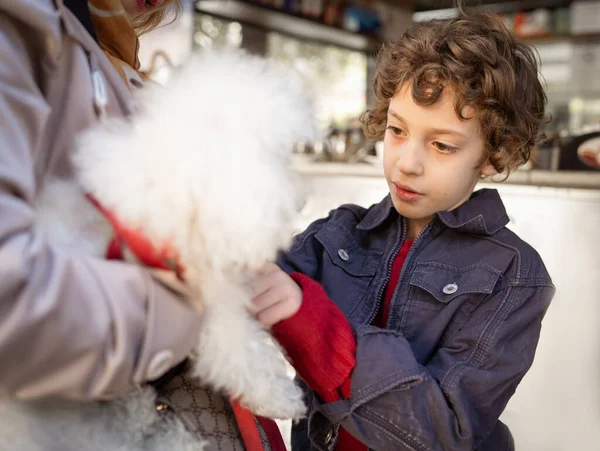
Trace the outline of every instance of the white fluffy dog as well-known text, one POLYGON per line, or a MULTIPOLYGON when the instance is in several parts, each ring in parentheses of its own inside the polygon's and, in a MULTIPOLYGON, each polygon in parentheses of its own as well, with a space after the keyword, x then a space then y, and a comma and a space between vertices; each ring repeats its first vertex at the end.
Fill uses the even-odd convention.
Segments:
MULTIPOLYGON (((288 245, 301 201, 289 161, 294 143, 314 138, 314 122, 308 102, 301 92, 300 83, 288 72, 260 58, 234 53, 223 54, 205 52, 194 57, 173 79, 167 89, 150 87, 141 92, 139 114, 131 120, 111 120, 81 135, 74 158, 78 185, 62 183, 49 184, 39 200, 38 223, 55 243, 102 256, 113 231, 105 218, 82 195, 88 193, 127 226, 142 231, 158 249, 166 245, 174 251, 184 271, 185 288, 191 301, 203 310, 203 322, 195 360, 195 373, 205 383, 235 398, 254 413, 275 418, 300 418, 305 412, 301 391, 289 377, 283 355, 270 336, 246 311, 251 298, 246 284, 266 262, 275 258, 277 251, 288 245)), ((76 409, 75 404, 65 404, 63 410, 76 409)), ((138 403, 149 396, 141 393, 138 403)))

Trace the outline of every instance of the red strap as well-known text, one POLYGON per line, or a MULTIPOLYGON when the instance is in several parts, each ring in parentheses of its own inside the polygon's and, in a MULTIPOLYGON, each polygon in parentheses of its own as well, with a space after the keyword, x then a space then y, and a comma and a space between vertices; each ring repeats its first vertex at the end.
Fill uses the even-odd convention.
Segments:
POLYGON ((178 261, 178 256, 168 245, 158 248, 139 230, 134 229, 125 225, 109 210, 105 208, 91 195, 87 193, 86 197, 106 218, 111 223, 115 236, 109 245, 107 250, 106 257, 110 259, 123 259, 122 249, 124 245, 132 252, 141 263, 148 267, 175 271, 180 280, 184 279, 183 275, 185 268, 182 267, 178 261))
POLYGON ((256 422, 255 418, 251 412, 241 406, 237 402, 232 400, 231 403, 244 444, 246 451, 264 451, 264 450, 256 422))
POLYGON ((272 451, 287 451, 287 450, 277 423, 273 420, 265 417, 257 416, 256 419, 268 437, 270 446, 272 451))
POLYGON ((107 248, 105 257, 109 260, 123 260, 123 256, 122 247, 120 241, 117 237, 114 237, 109 244, 107 248))

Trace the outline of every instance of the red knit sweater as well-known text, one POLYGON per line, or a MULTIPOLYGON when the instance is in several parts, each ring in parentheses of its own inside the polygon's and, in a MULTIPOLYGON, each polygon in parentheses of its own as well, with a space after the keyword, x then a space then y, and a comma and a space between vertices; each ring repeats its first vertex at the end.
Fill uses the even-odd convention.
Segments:
MULTIPOLYGON (((299 376, 327 403, 350 397, 351 373, 356 364, 356 342, 351 326, 343 314, 328 297, 320 284, 301 274, 296 273, 291 276, 303 289, 303 302, 301 308, 294 316, 275 325, 273 331, 275 336, 288 354, 299 376)), ((405 241, 394 260, 389 281, 380 307, 372 324, 385 329, 389 315, 391 300, 400 276, 401 271, 413 241, 405 241)), ((340 429, 336 451, 367 451, 367 447, 352 436, 344 429, 340 429)))

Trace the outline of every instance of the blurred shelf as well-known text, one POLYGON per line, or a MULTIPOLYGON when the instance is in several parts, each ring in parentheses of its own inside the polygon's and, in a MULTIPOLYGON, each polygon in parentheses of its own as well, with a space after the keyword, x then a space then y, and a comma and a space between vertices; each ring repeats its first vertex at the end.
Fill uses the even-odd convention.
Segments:
POLYGON ((375 53, 383 42, 379 37, 370 35, 352 32, 322 23, 316 20, 296 15, 270 7, 238 0, 198 0, 194 3, 196 11, 214 16, 226 20, 230 20, 276 32, 305 40, 318 42, 337 46, 357 51, 369 53, 375 53))
POLYGON ((530 37, 517 37, 520 41, 528 43, 533 45, 540 44, 547 44, 563 42, 584 43, 596 43, 600 42, 600 33, 585 33, 583 34, 561 35, 548 36, 530 37))
MULTIPOLYGON (((526 10, 530 10, 538 8, 552 8, 568 6, 572 0, 483 0, 471 1, 473 0, 464 2, 467 7, 479 6, 483 6, 489 9, 499 12, 512 12, 526 10)), ((418 12, 428 12, 433 10, 450 9, 455 7, 455 0, 414 0, 414 9, 418 12)))
POLYGON ((315 162, 303 155, 295 155, 293 159, 293 168, 301 174, 305 175, 328 176, 347 176, 370 177, 383 177, 383 168, 380 164, 358 163, 353 164, 349 163, 319 162, 315 162))
MULTIPOLYGON (((482 181, 481 184, 504 184, 570 188, 589 189, 600 189, 600 171, 554 171, 534 170, 526 171, 513 172, 507 180, 502 182, 502 177, 482 181)), ((377 164, 361 163, 357 164, 339 163, 314 162, 304 156, 295 156, 293 160, 293 167, 299 174, 314 176, 347 176, 383 178, 383 170, 381 163, 377 164)))
MULTIPOLYGON (((501 183, 508 184, 512 184, 551 187, 591 189, 600 189, 600 171, 557 171, 532 170, 528 171, 517 171, 511 174, 507 180, 501 183)), ((481 182, 492 184, 501 182, 502 178, 483 181, 481 182)))

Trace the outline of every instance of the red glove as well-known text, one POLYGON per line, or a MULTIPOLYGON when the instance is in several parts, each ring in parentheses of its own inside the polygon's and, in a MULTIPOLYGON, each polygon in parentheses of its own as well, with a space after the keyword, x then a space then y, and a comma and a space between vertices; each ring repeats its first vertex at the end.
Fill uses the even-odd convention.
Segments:
POLYGON ((303 290, 303 300, 299 311, 293 316, 276 324, 273 328, 274 335, 291 359, 291 363, 301 378, 326 402, 332 402, 340 399, 340 393, 345 398, 349 396, 350 379, 351 373, 356 364, 356 341, 350 324, 339 308, 327 295, 324 289, 319 283, 300 273, 295 273, 290 276, 303 290))

